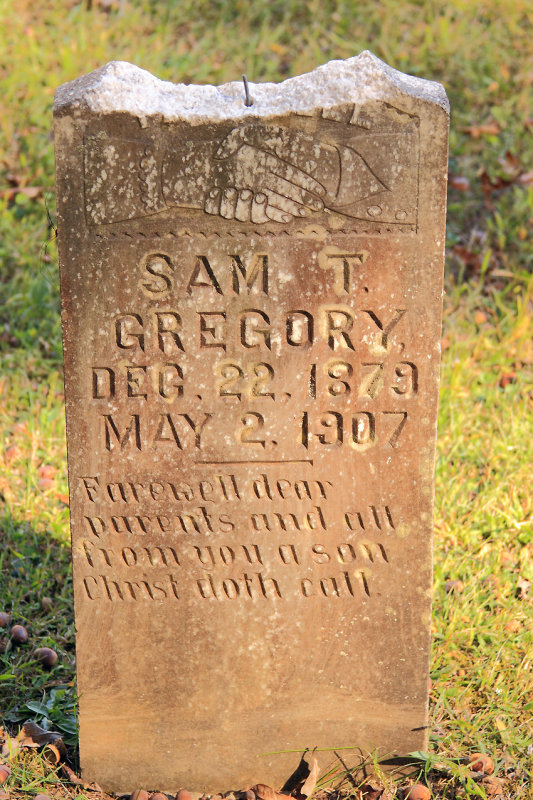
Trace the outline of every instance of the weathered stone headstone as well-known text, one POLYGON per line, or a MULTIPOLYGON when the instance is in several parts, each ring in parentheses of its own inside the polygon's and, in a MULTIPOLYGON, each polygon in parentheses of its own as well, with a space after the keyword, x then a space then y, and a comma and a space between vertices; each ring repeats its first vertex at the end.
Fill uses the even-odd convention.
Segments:
POLYGON ((279 786, 293 769, 298 751, 307 747, 377 749, 381 756, 408 753, 426 743, 434 455, 437 403, 448 120, 446 95, 440 85, 403 75, 366 53, 281 83, 250 86, 254 104, 246 107, 240 82, 220 87, 170 85, 125 62, 112 64, 58 89, 55 106, 57 177, 82 766, 85 777, 117 792, 143 786, 214 791, 260 781, 279 786))

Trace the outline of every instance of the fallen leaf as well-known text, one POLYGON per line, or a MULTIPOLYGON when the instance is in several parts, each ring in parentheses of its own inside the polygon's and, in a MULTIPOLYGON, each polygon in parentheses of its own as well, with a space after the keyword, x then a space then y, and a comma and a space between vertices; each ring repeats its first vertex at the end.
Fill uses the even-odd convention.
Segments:
POLYGON ((258 784, 251 787, 251 789, 260 800, 277 800, 277 792, 267 785, 262 784, 258 784))
POLYGON ((510 620, 505 626, 505 630, 506 630, 512 633, 519 633, 522 627, 521 623, 517 620, 510 620))
POLYGON ((518 599, 525 599, 531 587, 531 582, 525 578, 519 577, 517 584, 517 593, 518 599))
POLYGON ((22 455, 22 450, 18 446, 14 445, 6 449, 4 457, 7 464, 11 462, 11 461, 19 459, 22 455))
POLYGON ((498 135, 501 131, 500 127, 497 122, 494 121, 483 124, 476 126, 471 126, 461 129, 466 133, 468 133, 471 137, 475 139, 479 139, 483 135, 498 135))
POLYGON ((62 739, 62 735, 55 731, 48 731, 41 727, 35 722, 27 721, 22 727, 17 738, 21 746, 32 748, 42 747, 53 744, 60 752, 63 757, 66 755, 66 749, 62 739))
POLYGON ((505 373, 500 377, 499 384, 500 388, 504 388, 508 385, 516 382, 517 376, 515 372, 508 372, 510 373, 505 373))
POLYGON ((452 249, 453 255, 463 262, 465 266, 470 268, 475 272, 479 272, 482 262, 480 254, 472 251, 462 245, 454 245, 452 249))
POLYGON ((518 176, 518 182, 519 182, 525 185, 529 185, 529 184, 533 183, 533 170, 532 170, 522 174, 518 176))
POLYGON ((301 757, 299 762, 295 770, 288 778, 283 785, 280 791, 285 794, 296 794, 298 789, 306 780, 310 773, 310 766, 306 758, 309 751, 307 749, 301 757))
POLYGON ((383 787, 373 782, 368 782, 364 784, 359 788, 361 800, 381 800, 383 793, 383 787))
POLYGON ((299 794, 305 798, 309 797, 315 789, 320 769, 316 757, 312 756, 309 764, 310 770, 309 774, 299 791, 299 794))
POLYGON ((483 787, 488 798, 496 799, 503 796, 504 784, 503 780, 500 778, 492 776, 485 776, 480 782, 481 786, 483 787))
POLYGON ((474 320, 477 325, 481 325, 485 323, 487 321, 488 317, 486 313, 478 309, 475 313, 474 316, 474 320))
POLYGON ((466 177, 462 176, 449 175, 449 185, 453 188, 463 192, 470 190, 470 181, 466 177))
POLYGON ((279 793, 274 790, 269 786, 264 784, 257 784, 251 787, 251 789, 259 800, 294 800, 290 795, 279 793))
POLYGON ((506 174, 514 178, 516 178, 520 172, 520 160, 513 154, 508 150, 503 157, 499 158, 498 161, 506 174))
POLYGON ((0 190, 0 197, 9 201, 12 201, 18 193, 32 199, 39 196, 43 193, 44 189, 43 187, 28 186, 26 187, 13 187, 8 189, 0 190))
POLYGON ((506 179, 500 176, 493 178, 492 179, 484 169, 480 174, 481 186, 486 201, 488 200, 493 192, 499 191, 512 185, 513 181, 512 179, 506 179))
POLYGON ((461 593, 464 589, 464 583, 459 578, 454 580, 447 580, 445 583, 445 591, 447 595, 453 592, 457 593, 461 593))
POLYGON ((64 776, 70 783, 78 785, 83 785, 83 780, 77 776, 75 772, 66 764, 61 764, 61 770, 64 776))
POLYGON ((53 465, 43 464, 37 470, 37 474, 39 478, 50 479, 55 477, 57 470, 53 465))
POLYGON ((499 732, 503 732, 507 730, 507 727, 504 722, 500 717, 496 716, 495 718, 495 722, 497 729, 498 727, 499 732))
POLYGON ((20 744, 18 740, 9 736, 10 735, 5 734, 5 736, 2 747, 1 752, 2 757, 12 759, 16 756, 20 748, 20 744))

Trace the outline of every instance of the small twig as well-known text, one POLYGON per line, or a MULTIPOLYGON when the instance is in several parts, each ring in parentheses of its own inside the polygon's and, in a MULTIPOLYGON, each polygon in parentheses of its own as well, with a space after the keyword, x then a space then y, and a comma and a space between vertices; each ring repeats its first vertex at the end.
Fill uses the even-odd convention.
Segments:
POLYGON ((335 756, 338 758, 346 772, 346 775, 348 779, 357 790, 358 784, 354 778, 350 770, 345 762, 342 758, 337 751, 333 751, 335 756))

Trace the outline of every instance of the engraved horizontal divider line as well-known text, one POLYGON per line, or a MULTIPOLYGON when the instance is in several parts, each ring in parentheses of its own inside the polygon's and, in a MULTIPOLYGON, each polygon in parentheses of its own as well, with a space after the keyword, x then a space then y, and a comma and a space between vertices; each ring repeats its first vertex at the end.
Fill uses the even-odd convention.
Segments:
MULTIPOLYGON (((91 233, 91 238, 99 240, 133 239, 142 238, 146 239, 155 238, 161 238, 168 236, 175 238, 201 236, 205 238, 214 237, 218 238, 229 237, 241 237, 248 238, 252 235, 258 237, 283 235, 288 236, 310 236, 311 232, 300 229, 292 231, 286 229, 280 230, 261 230, 252 229, 245 231, 241 230, 220 232, 212 231, 191 231, 187 230, 177 231, 163 231, 149 232, 139 231, 127 232, 91 233)), ((360 228, 333 230, 327 229, 326 233, 330 235, 374 235, 379 236, 387 233, 418 234, 417 225, 399 226, 384 226, 380 228, 360 228)))
POLYGON ((193 463, 209 465, 252 464, 279 464, 302 463, 306 463, 313 466, 315 460, 311 459, 283 459, 277 460, 255 459, 249 460, 197 460, 193 463))

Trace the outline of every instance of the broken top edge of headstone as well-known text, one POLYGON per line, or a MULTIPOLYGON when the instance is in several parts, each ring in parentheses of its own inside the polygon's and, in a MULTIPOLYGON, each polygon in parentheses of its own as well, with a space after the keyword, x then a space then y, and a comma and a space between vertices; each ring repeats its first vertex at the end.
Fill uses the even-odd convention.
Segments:
POLYGON ((56 115, 86 111, 101 114, 123 112, 143 118, 158 115, 169 121, 183 119, 196 124, 212 121, 261 116, 278 116, 288 112, 305 114, 318 107, 331 108, 342 103, 357 103, 404 94, 439 106, 449 113, 449 104, 444 87, 439 83, 405 74, 387 65, 366 49, 357 56, 344 60, 331 61, 306 74, 287 79, 280 83, 249 83, 254 105, 247 107, 244 102, 244 89, 241 80, 219 86, 176 84, 158 79, 149 72, 128 62, 112 61, 101 68, 61 86, 56 91, 54 109, 56 115))

